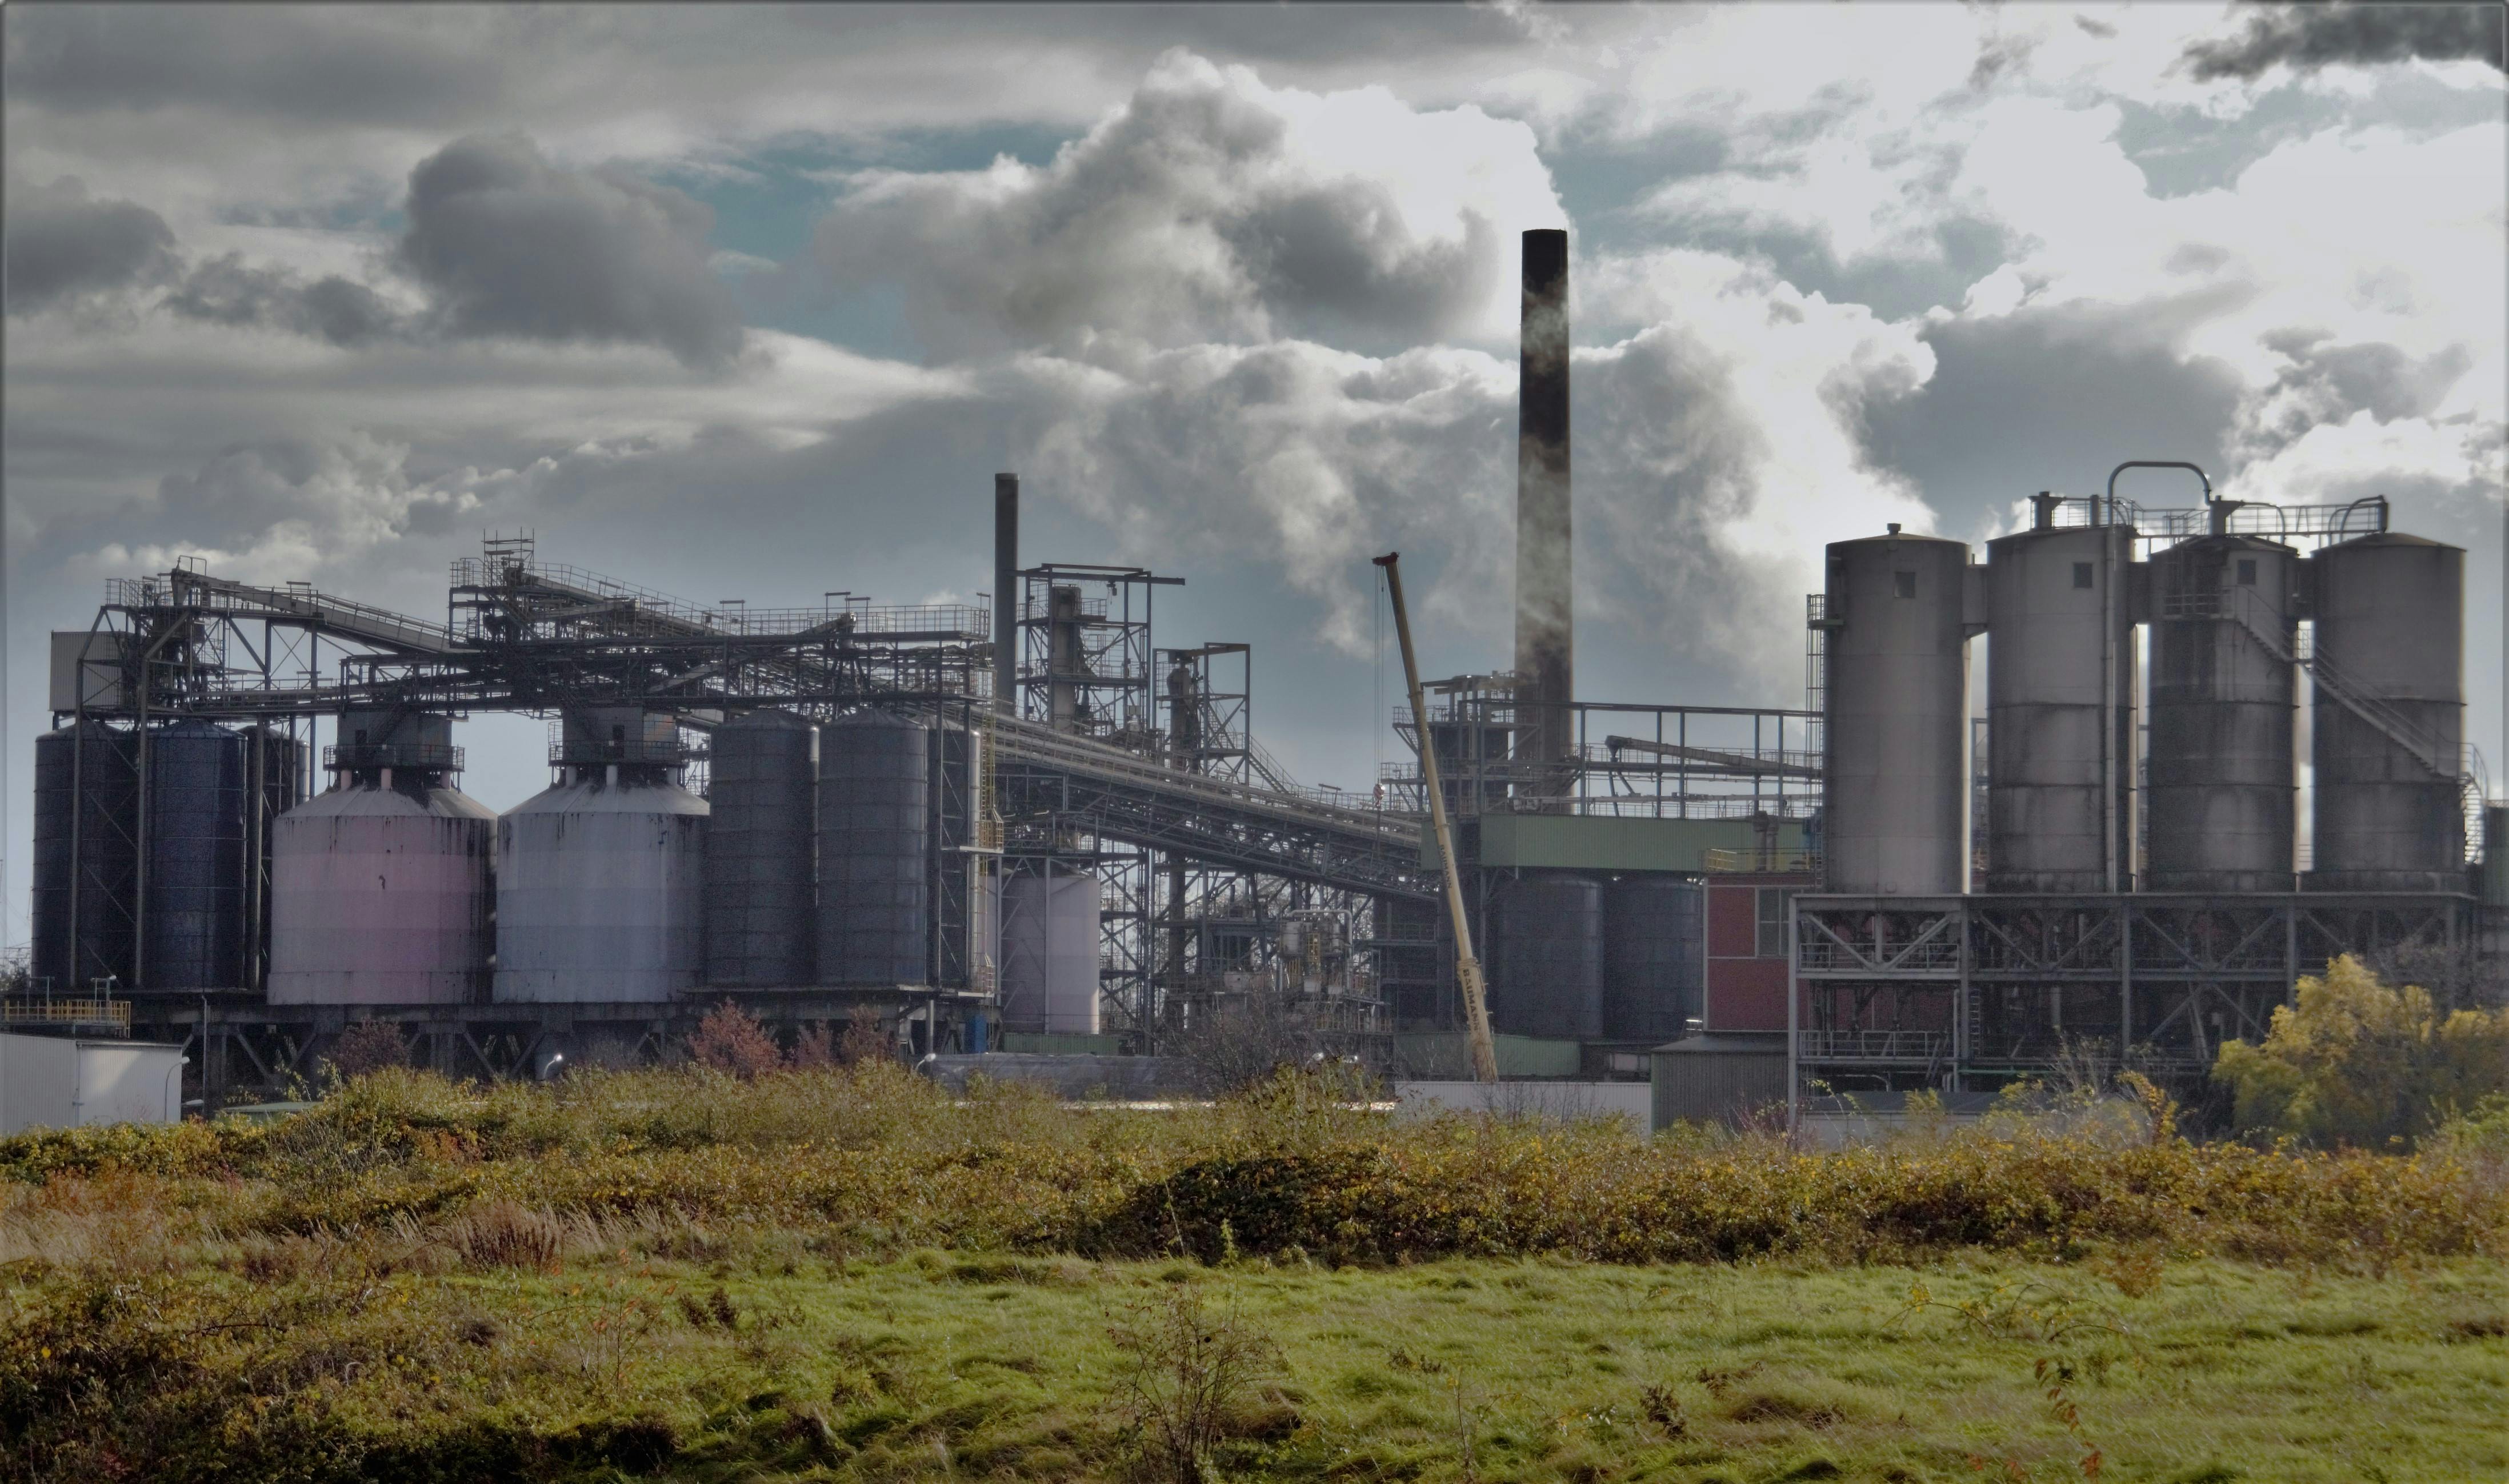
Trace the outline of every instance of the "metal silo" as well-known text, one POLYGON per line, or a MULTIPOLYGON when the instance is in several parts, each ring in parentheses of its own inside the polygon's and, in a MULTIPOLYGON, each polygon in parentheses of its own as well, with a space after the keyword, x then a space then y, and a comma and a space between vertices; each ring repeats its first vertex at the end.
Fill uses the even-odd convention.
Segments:
POLYGON ((2463 549, 2401 534, 2378 534, 2331 545, 2314 556, 2313 863, 2306 884, 2313 889, 2348 891, 2452 891, 2464 889, 2464 819, 2461 788, 2463 549))
POLYGON ((1080 871, 1011 874, 1000 883, 1002 954, 1000 1001, 1003 1025, 1009 1030, 1065 1034, 1098 1034, 1101 1028, 1100 955, 1101 885, 1096 877, 1080 871))
POLYGON ((1988 889, 2003 892, 2096 893, 2131 889, 2134 835, 2132 811, 2138 662, 2129 584, 2135 533, 2127 526, 2054 527, 2055 500, 2041 497, 2036 529, 1988 543, 1988 889))
POLYGON ((1492 1028, 1502 1033, 1554 1039, 1593 1040, 1603 1036, 1603 886, 1593 877, 1561 873, 1530 873, 1498 881, 1491 897, 1488 1004, 1492 1028))
POLYGON ((1947 895, 1964 891, 1966 873, 1966 636, 1965 610, 1968 549, 1963 542, 1898 534, 1895 527, 1886 537, 1831 543, 1827 549, 1827 582, 1818 621, 1827 631, 1824 652, 1825 791, 1823 839, 1827 891, 1849 894, 1947 895))
POLYGON ((84 990, 95 982, 112 979, 118 991, 132 987, 138 863, 139 780, 135 732, 88 720, 38 737, 35 754, 36 804, 33 839, 32 973, 63 993, 84 990))
POLYGON ((449 784, 462 761, 445 718, 352 714, 340 722, 341 742, 331 752, 335 786, 280 816, 273 829, 271 954, 268 992, 272 1004, 463 1004, 482 1001, 489 983, 496 813, 449 784))
POLYGON ((2253 537, 2214 534, 2169 547, 2152 558, 2150 720, 2145 886, 2162 892, 2279 892, 2292 890, 2294 847, 2294 589, 2299 563, 2291 547, 2253 537))
POLYGON ((505 814, 498 823, 495 1000, 502 1002, 664 1002, 699 984, 704 965, 702 942, 703 834, 709 806, 674 781, 683 760, 667 718, 589 713, 568 716, 559 757, 566 780, 505 814))
POLYGON ((186 720, 147 732, 143 749, 146 831, 139 897, 142 940, 141 989, 187 991, 244 987, 247 945, 258 933, 247 872, 256 797, 246 737, 207 721, 186 720))
POLYGON ((922 726, 912 721, 878 712, 858 712, 829 723, 821 729, 818 812, 820 883, 817 950, 818 979, 828 984, 912 984, 925 983, 929 922, 929 745, 922 726))
POLYGON ((1607 1039, 1661 1043, 1680 1038, 1700 1010, 1704 964, 1703 936, 1704 887, 1699 881, 1676 875, 1635 872, 1611 882, 1604 895, 1603 1035, 1607 1039))
POLYGON ((713 733, 708 795, 710 813, 705 833, 705 938, 708 983, 722 986, 797 987, 814 984, 818 727, 805 718, 779 711, 760 711, 721 726, 713 733))

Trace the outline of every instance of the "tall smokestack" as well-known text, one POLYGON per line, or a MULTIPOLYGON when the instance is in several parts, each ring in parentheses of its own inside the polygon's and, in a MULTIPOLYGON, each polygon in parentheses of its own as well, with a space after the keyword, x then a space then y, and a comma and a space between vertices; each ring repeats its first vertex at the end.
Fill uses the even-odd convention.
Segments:
POLYGON ((1002 472, 995 475, 993 613, 992 630, 993 651, 992 692, 995 711, 1010 715, 1017 714, 1018 606, 1019 602, 1019 481, 1016 473, 1002 472))
MULTIPOLYGON (((1517 700, 1518 759, 1555 765, 1574 746, 1568 704, 1573 698, 1573 661, 1568 244, 1564 229, 1535 229, 1522 233, 1518 485, 1515 668, 1521 679, 1517 700)), ((1520 790, 1548 798, 1565 793, 1565 771, 1554 769, 1520 790)))

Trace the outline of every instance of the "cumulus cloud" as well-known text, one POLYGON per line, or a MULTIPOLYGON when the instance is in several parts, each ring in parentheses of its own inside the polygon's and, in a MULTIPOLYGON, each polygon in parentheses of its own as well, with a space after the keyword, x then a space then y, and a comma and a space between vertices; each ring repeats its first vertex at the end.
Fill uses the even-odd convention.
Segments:
MULTIPOLYGON (((226 447, 192 471, 168 474, 158 486, 156 530, 201 543, 168 549, 196 551, 238 575, 275 579, 302 575, 326 564, 353 558, 407 534, 442 535, 456 518, 479 509, 483 494, 513 483, 513 473, 486 475, 467 468, 429 480, 411 477, 409 446, 355 430, 332 439, 273 438, 226 447)), ((162 566, 161 552, 126 552, 146 567, 162 566)))
POLYGON ((1169 52, 1124 104, 1039 167, 1004 156, 984 171, 853 173, 815 236, 817 260, 840 284, 901 283, 919 330, 944 354, 1022 345, 1075 350, 1103 340, 1152 350, 1205 342, 1257 342, 1291 334, 1404 344, 1445 337, 1500 335, 1512 322, 1511 274, 1518 230, 1560 223, 1562 214, 1529 128, 1467 108, 1417 112, 1381 88, 1322 94, 1266 86, 1253 71, 1169 52))
POLYGON ((524 136, 505 135, 459 139, 419 164, 411 174, 400 260, 436 298, 435 319, 447 332, 463 336, 656 344, 693 367, 719 365, 740 350, 742 331, 737 305, 709 266, 713 211, 686 194, 615 168, 568 169, 553 164, 524 136))
POLYGON ((11 315, 27 315, 57 305, 90 300, 121 290, 154 285, 169 278, 178 269, 173 234, 158 213, 131 202, 94 199, 80 179, 64 176, 49 184, 12 183, 6 223, 7 309, 11 315))
POLYGON ((2236 38, 2200 40, 2188 46, 2183 57, 2196 79, 2229 78, 2254 79, 2280 65, 2306 71, 2333 65, 2376 65, 2415 60, 2477 60, 2498 68, 2509 67, 2504 52, 2503 9, 2497 4, 2335 3, 2261 6, 2236 38))

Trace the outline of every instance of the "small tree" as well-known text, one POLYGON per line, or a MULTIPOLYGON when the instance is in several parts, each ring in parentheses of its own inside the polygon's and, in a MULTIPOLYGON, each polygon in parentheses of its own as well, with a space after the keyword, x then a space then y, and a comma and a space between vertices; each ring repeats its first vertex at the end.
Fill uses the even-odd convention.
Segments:
POLYGON ((2212 1074, 2233 1092, 2239 1127, 2270 1130, 2323 1144, 2382 1145, 2393 1139, 2415 1140, 2489 1095, 2509 1091, 2509 1010, 2439 1012, 2428 992, 2415 984, 2392 989, 2357 958, 2347 954, 2332 963, 2324 976, 2300 980, 2296 1006, 2277 1007, 2263 1044, 2226 1043, 2212 1074))
POLYGON ((753 1078, 782 1066, 783 1054, 759 1021, 727 998, 717 1009, 707 1014, 688 1041, 691 1055, 701 1066, 742 1078, 753 1078))
POLYGON ((409 1049, 400 1029, 394 1022, 363 1018, 345 1027, 332 1046, 329 1060, 342 1079, 352 1078, 386 1067, 406 1065, 409 1049))
POLYGON ((1138 1300, 1107 1332, 1121 1356, 1117 1390, 1124 1418, 1155 1475, 1178 1484, 1202 1484, 1214 1448, 1226 1439, 1233 1417, 1276 1367, 1280 1355, 1270 1340, 1232 1309, 1207 1307, 1197 1284, 1185 1283, 1160 1297, 1138 1300))

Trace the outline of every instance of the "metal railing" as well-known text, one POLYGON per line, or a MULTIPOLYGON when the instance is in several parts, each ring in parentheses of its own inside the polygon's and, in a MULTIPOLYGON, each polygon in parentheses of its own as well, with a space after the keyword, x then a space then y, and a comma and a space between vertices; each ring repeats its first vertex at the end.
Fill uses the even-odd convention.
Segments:
POLYGON ((1797 1032, 1797 1055, 1805 1060, 1930 1063, 1948 1058, 1952 1049, 1952 1037, 1945 1031, 1806 1029, 1797 1032))
POLYGON ((438 769, 461 772, 466 766, 466 751, 460 746, 429 743, 352 743, 325 745, 321 763, 326 770, 380 768, 438 769))
POLYGON ((55 1027, 103 1026, 128 1035, 131 1020, 131 1002, 101 997, 82 998, 11 998, 0 999, 0 1025, 21 1025, 55 1027))

